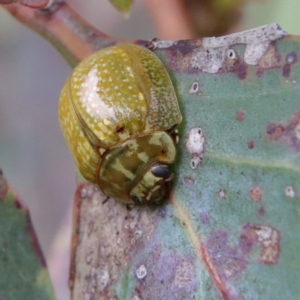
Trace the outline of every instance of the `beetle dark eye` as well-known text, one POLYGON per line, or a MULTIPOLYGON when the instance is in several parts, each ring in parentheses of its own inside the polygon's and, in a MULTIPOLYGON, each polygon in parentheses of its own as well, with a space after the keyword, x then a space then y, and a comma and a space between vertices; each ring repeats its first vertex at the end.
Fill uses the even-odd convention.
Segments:
POLYGON ((151 169, 152 174, 157 177, 166 179, 170 177, 172 174, 172 173, 169 169, 168 167, 164 166, 156 166, 151 169))

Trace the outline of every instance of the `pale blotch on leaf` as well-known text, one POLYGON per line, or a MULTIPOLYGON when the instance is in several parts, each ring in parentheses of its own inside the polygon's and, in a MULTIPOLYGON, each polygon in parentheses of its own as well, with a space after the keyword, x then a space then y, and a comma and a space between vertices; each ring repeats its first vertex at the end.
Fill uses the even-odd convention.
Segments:
POLYGON ((220 200, 226 200, 227 198, 227 193, 225 189, 221 189, 218 193, 218 196, 220 200))
POLYGON ((203 158, 204 152, 204 148, 205 138, 203 134, 202 128, 198 127, 197 127, 190 130, 186 144, 186 148, 187 150, 192 156, 190 163, 191 168, 194 169, 201 163, 203 158))
POLYGON ((197 94, 199 90, 199 83, 195 81, 196 82, 193 82, 192 86, 190 88, 189 93, 192 94, 197 94))
POLYGON ((227 52, 227 56, 228 58, 233 60, 234 59, 236 58, 236 52, 232 49, 228 49, 227 52))
POLYGON ((261 244, 262 246, 262 250, 260 254, 260 261, 263 263, 270 264, 274 264, 278 261, 279 255, 279 246, 280 236, 279 232, 275 229, 271 227, 263 225, 256 227, 255 230, 258 240, 261 244))
POLYGON ((144 278, 147 276, 147 270, 145 266, 145 264, 144 266, 143 264, 139 266, 136 271, 136 275, 139 280, 140 280, 144 278))
POLYGON ((292 186, 287 186, 285 190, 285 193, 287 197, 291 198, 295 198, 296 194, 295 191, 292 186))

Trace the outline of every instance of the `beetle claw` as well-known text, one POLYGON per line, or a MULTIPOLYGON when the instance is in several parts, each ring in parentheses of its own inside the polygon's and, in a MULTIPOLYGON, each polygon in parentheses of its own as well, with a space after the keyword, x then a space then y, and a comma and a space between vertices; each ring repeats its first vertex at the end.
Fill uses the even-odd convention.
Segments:
POLYGON ((135 205, 139 205, 141 202, 139 198, 134 194, 131 194, 131 198, 133 201, 135 205))
POLYGON ((104 200, 103 199, 102 205, 106 203, 107 203, 110 198, 108 195, 104 200))

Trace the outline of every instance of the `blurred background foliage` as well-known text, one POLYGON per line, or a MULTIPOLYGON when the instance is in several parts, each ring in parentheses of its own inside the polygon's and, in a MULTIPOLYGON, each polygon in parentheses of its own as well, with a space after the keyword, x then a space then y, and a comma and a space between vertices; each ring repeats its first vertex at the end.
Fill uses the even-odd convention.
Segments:
MULTIPOLYGON (((70 224, 70 213, 75 185, 75 168, 60 131, 57 118, 57 101, 62 86, 71 70, 62 58, 47 42, 19 23, 4 11, 0 9, 0 164, 4 171, 7 179, 17 189, 25 203, 29 206, 34 225, 42 247, 48 261, 55 256, 51 255, 52 243, 60 227, 64 224, 70 224)), ((89 0, 88 2, 79 0, 69 0, 68 2, 87 20, 102 31, 112 36, 124 39, 151 39, 155 37, 166 39, 190 38, 189 34, 174 28, 170 30, 163 30, 159 23, 158 12, 153 9, 154 0, 135 1, 130 14, 130 19, 125 19, 107 0, 89 0)), ((243 4, 238 13, 231 16, 240 16, 239 21, 228 32, 243 30, 274 22, 279 23, 283 29, 292 34, 300 34, 299 18, 300 0, 262 0, 235 1, 243 4)), ((177 13, 168 11, 168 18, 175 18, 177 13)), ((204 32, 210 32, 210 28, 206 30, 197 30, 200 35, 204 32)), ((218 2, 225 4, 227 0, 214 0, 218 2)), ((50 272, 53 265, 49 262, 50 272)), ((161 14, 167 14, 162 10, 161 14)))

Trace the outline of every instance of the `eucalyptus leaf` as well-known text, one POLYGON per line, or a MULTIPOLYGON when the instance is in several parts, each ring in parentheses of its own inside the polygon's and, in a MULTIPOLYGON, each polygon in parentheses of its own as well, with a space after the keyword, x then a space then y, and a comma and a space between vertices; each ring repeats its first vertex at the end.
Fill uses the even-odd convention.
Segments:
POLYGON ((289 36, 276 24, 267 26, 223 37, 186 41, 152 41, 152 47, 167 68, 177 93, 184 120, 178 128, 180 137, 176 162, 173 167, 174 177, 169 199, 157 207, 141 206, 129 210, 122 204, 110 200, 105 205, 101 204, 105 196, 88 183, 82 183, 78 186, 75 201, 71 277, 72 300, 85 297, 107 299, 265 299, 298 299, 300 295, 299 275, 300 221, 300 101, 299 93, 300 71, 299 61, 300 49, 299 37, 289 36))
POLYGON ((55 300, 53 289, 50 280, 45 261, 32 225, 29 213, 26 207, 21 203, 19 198, 8 186, 4 177, 0 169, 0 268, 1 272, 0 279, 0 299, 7 299, 22 300, 26 299, 37 300, 55 300))

